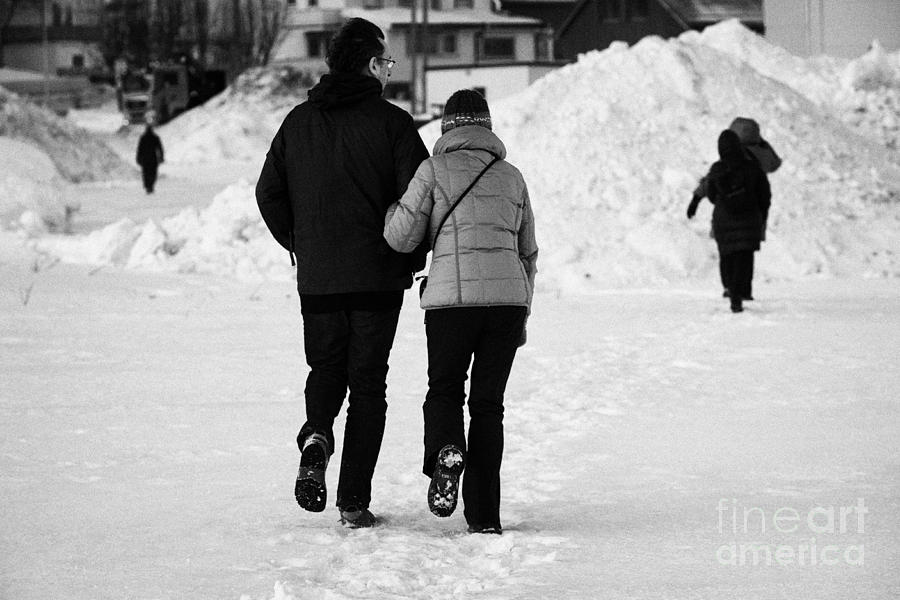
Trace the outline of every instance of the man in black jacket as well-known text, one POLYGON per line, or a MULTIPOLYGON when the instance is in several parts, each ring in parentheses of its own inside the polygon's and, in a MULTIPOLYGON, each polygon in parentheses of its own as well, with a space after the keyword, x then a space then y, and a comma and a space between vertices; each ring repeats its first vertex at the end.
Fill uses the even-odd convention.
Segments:
POLYGON ((163 148, 160 139, 154 132, 151 124, 148 123, 144 132, 139 140, 136 157, 136 161, 142 170, 143 185, 148 195, 153 193, 158 171, 158 166, 164 161, 163 148))
POLYGON ((325 469, 334 449, 333 425, 349 386, 349 398, 337 498, 342 523, 350 527, 374 526, 376 519, 368 509, 371 498, 371 481, 381 445, 385 425, 388 360, 396 330, 404 290, 412 286, 412 266, 409 256, 394 252, 383 239, 384 216, 389 205, 401 197, 416 170, 428 154, 409 114, 381 98, 394 62, 382 30, 366 20, 358 18, 349 20, 329 43, 327 62, 330 70, 308 94, 308 100, 290 111, 272 142, 255 191, 261 215, 275 239, 296 258, 306 357, 310 370, 305 387, 306 421, 296 438, 302 454, 294 497, 304 509, 319 513, 326 505, 325 469))

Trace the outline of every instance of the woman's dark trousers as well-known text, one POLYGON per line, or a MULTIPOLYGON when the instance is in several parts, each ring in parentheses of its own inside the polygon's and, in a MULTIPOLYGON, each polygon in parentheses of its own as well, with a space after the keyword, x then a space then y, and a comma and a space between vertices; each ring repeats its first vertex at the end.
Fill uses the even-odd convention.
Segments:
POLYGON ((750 250, 741 250, 726 254, 721 257, 721 262, 724 263, 724 271, 727 277, 727 286, 733 298, 737 290, 737 298, 750 298, 751 294, 754 260, 754 251, 750 250))
POLYGON ((336 505, 342 509, 351 507, 368 508, 371 498, 371 482, 383 439, 386 410, 386 381, 389 357, 397 327, 400 308, 381 311, 351 310, 303 315, 305 353, 310 372, 307 378, 305 392, 307 420, 298 436, 298 445, 302 449, 304 441, 313 432, 325 434, 329 445, 329 454, 333 453, 335 445, 333 426, 349 387, 349 396, 336 505))
MULTIPOLYGON (((739 259, 745 261, 742 277, 738 279, 740 294, 743 299, 752 299, 752 283, 754 268, 754 260, 755 252, 749 251, 749 259, 745 256, 739 259)), ((733 272, 736 260, 734 254, 720 255, 719 269, 721 281, 724 289, 729 290, 729 296, 732 292, 733 279, 736 279, 733 272)))
POLYGON ((425 452, 423 470, 428 477, 433 474, 437 454, 446 444, 455 444, 466 452, 466 462, 462 487, 465 519, 473 525, 500 526, 500 472, 503 450, 503 399, 506 386, 523 329, 526 315, 525 307, 499 306, 495 307, 464 307, 428 310, 426 321, 429 389, 423 406, 425 429, 425 452), (464 426, 465 383, 471 362, 471 379, 468 405, 470 420, 467 441, 464 426))

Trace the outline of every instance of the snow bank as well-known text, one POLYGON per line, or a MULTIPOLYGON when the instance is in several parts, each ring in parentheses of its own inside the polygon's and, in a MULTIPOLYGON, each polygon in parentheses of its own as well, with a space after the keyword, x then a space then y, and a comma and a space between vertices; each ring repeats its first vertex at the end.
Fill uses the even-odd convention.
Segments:
POLYGON ((201 210, 191 207, 158 223, 152 220, 139 224, 123 219, 104 228, 81 236, 48 236, 31 242, 36 249, 58 256, 65 262, 163 271, 216 273, 237 277, 244 280, 271 279, 289 280, 293 272, 288 254, 272 240, 259 214, 254 197, 254 185, 243 180, 228 187, 216 196, 207 208, 201 210))
POLYGON ((229 88, 202 106, 192 109, 161 128, 167 142, 167 160, 190 163, 223 160, 259 160, 267 151, 274 135, 287 113, 296 105, 306 100, 306 91, 315 83, 307 73, 290 66, 252 68, 237 78, 229 88))
POLYGON ((31 236, 50 231, 64 231, 68 228, 70 216, 78 207, 66 199, 62 181, 50 157, 32 145, 5 137, 0 137, 0 218, 0 228, 19 228, 31 236))
MULTIPOLYGON (((707 29, 703 33, 689 32, 680 38, 687 43, 703 44, 727 54, 750 66, 761 74, 782 83, 855 128, 857 132, 875 139, 893 150, 900 147, 900 52, 886 53, 877 41, 865 55, 852 61, 821 56, 808 59, 795 56, 769 42, 744 27, 737 21, 728 21, 707 29)), ((900 164, 900 157, 894 159, 900 164)))
MULTIPOLYGON (((529 185, 536 212, 542 284, 557 288, 642 285, 716 276, 716 249, 708 236, 711 205, 703 203, 697 217, 689 223, 683 214, 697 181, 715 159, 717 134, 738 115, 758 119, 766 136, 784 159, 784 166, 771 177, 774 197, 767 240, 757 264, 761 276, 786 280, 808 275, 897 276, 900 272, 900 244, 896 235, 900 219, 900 173, 892 162, 897 156, 877 139, 847 125, 838 107, 848 68, 859 68, 860 63, 842 65, 829 60, 807 61, 792 56, 734 23, 726 23, 674 39, 646 38, 631 48, 622 43, 581 56, 579 62, 551 73, 522 93, 493 105, 494 128, 507 145, 510 161, 521 169, 529 185)), ((429 145, 440 135, 437 122, 421 130, 429 145)))
MULTIPOLYGON (((812 276, 897 277, 900 273, 900 170, 883 139, 845 119, 844 103, 850 91, 884 100, 897 91, 896 56, 877 49, 857 61, 796 58, 731 22, 667 41, 650 37, 631 47, 621 44, 582 56, 578 62, 547 75, 523 93, 492 105, 495 130, 507 144, 510 161, 522 170, 531 191, 541 249, 539 286, 545 289, 588 290, 604 287, 657 285, 693 279, 717 280, 717 254, 709 235, 710 204, 705 201, 693 222, 686 219, 685 210, 697 181, 716 158, 717 134, 738 115, 755 118, 785 163, 771 178, 774 195, 767 240, 757 262, 759 277, 780 280, 812 276)), ((251 184, 244 182, 224 190, 205 211, 186 211, 162 223, 118 224, 89 238, 47 241, 43 246, 68 259, 125 266, 209 271, 246 277, 291 277, 286 255, 271 239, 258 215, 251 184)), ((219 102, 219 115, 244 113, 244 101, 281 89, 268 103, 287 108, 299 99, 269 71, 260 71, 219 102)), ((257 121, 251 133, 224 146, 264 153, 270 134, 257 121)), ((228 128, 219 119, 197 120, 197 127, 213 132, 228 128)), ((436 122, 421 131, 430 146, 440 133, 436 122)), ((210 137, 190 135, 186 126, 183 139, 210 144, 210 137)), ((886 132, 887 115, 876 128, 886 132)), ((897 117, 896 106, 884 114, 897 117)), ((271 119, 273 129, 283 115, 271 119)))
MULTIPOLYGON (((62 177, 71 182, 98 181, 133 178, 133 169, 128 165, 95 135, 60 117, 0 87, 0 137, 12 138, 32 144, 49 157, 62 177)), ((6 163, 0 163, 0 168, 7 169, 6 163)))

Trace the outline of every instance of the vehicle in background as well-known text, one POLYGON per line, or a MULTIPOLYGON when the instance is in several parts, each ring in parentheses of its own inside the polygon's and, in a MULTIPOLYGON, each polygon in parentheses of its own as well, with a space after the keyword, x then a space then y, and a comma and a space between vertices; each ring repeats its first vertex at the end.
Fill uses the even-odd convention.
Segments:
POLYGON ((132 69, 127 70, 116 80, 121 99, 122 113, 129 124, 141 124, 149 122, 156 124, 163 124, 181 112, 202 104, 225 88, 226 84, 225 72, 220 70, 204 70, 192 68, 185 64, 176 63, 156 65, 146 72, 132 69))

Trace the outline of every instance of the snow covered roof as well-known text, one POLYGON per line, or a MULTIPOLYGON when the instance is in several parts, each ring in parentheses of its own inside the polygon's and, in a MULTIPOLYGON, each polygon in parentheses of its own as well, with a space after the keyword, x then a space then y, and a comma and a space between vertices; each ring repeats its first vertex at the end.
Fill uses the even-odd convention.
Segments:
POLYGON ((656 0, 662 5, 670 10, 687 23, 712 23, 733 18, 746 22, 763 22, 763 15, 762 0, 656 0))

